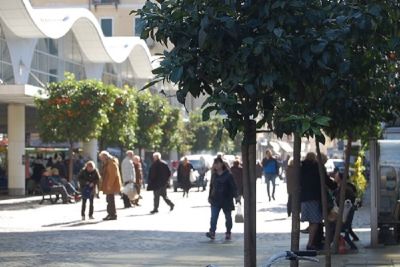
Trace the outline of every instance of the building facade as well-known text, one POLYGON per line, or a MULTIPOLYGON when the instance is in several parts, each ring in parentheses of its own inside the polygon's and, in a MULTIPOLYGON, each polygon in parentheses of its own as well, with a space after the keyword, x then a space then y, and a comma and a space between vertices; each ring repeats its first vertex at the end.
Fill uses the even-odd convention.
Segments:
MULTIPOLYGON (((35 123, 38 119, 34 107, 34 98, 39 97, 47 83, 63 80, 65 71, 73 73, 77 79, 96 79, 119 86, 128 85, 140 88, 152 77, 153 59, 147 43, 134 35, 135 17, 129 15, 130 10, 141 6, 133 4, 126 4, 122 1, 103 1, 99 0, 81 1, 76 0, 66 1, 58 1, 0 0, 0 147, 0 167, 7 168, 8 180, 8 194, 13 195, 25 195, 25 171, 24 160, 30 136, 36 133, 35 123), (5 144, 8 148, 4 149, 5 144)), ((96 159, 97 145, 95 140, 83 145, 84 152, 96 159)))

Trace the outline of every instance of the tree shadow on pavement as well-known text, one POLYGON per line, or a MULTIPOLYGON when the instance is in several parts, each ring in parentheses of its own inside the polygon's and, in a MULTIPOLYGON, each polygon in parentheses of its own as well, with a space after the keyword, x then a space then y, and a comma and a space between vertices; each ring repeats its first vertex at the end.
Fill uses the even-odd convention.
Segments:
POLYGON ((287 214, 287 209, 286 204, 279 204, 278 206, 263 208, 259 209, 258 212, 270 212, 276 214, 280 213, 284 213, 287 214))
MULTIPOLYGON (((33 202, 20 203, 2 204, 0 204, 0 210, 4 211, 6 210, 13 211, 20 210, 33 209, 37 209, 42 207, 44 206, 39 204, 40 201, 31 201, 33 202)), ((52 205, 51 203, 50 205, 52 205)))
POLYGON ((79 220, 75 220, 73 221, 65 222, 53 223, 55 224, 42 225, 42 227, 50 227, 59 226, 70 227, 74 227, 86 225, 90 225, 97 224, 103 222, 101 219, 100 221, 98 220, 85 221, 79 220))

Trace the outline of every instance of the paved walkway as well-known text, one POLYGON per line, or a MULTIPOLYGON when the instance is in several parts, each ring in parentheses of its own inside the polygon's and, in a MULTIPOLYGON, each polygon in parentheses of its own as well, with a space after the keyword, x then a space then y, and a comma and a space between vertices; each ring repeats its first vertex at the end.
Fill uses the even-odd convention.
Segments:
MULTIPOLYGON (((176 204, 176 209, 170 213, 167 206, 161 201, 159 214, 153 215, 148 214, 152 207, 152 192, 145 192, 141 208, 122 209, 122 201, 117 198, 118 221, 101 221, 105 214, 105 196, 95 200, 95 220, 87 221, 80 221, 80 204, 38 204, 40 197, 8 198, 0 198, 0 266, 146 266, 205 266, 211 263, 221 266, 243 266, 243 224, 235 224, 233 230, 233 240, 228 242, 223 239, 224 225, 223 215, 219 221, 216 241, 209 241, 204 235, 209 223, 209 206, 207 202, 207 192, 197 192, 193 189, 188 198, 182 198, 182 193, 169 192, 170 199, 176 204)), ((258 184, 257 193, 257 259, 259 266, 269 257, 275 253, 287 250, 290 246, 290 231, 291 219, 287 218, 285 205, 286 199, 285 184, 280 184, 277 188, 277 201, 267 202, 265 198, 265 184, 258 184)), ((332 266, 400 266, 400 246, 388 246, 372 249, 367 248, 370 239, 368 206, 364 206, 356 213, 354 227, 361 240, 357 243, 359 250, 358 254, 332 255, 332 266)), ((316 264, 302 262, 299 266, 324 266, 324 257, 319 255, 320 263, 316 264)), ((307 235, 301 234, 301 248, 305 247, 307 235)), ((274 266, 289 266, 287 261, 274 266)), ((302 224, 302 229, 307 225, 302 224)))

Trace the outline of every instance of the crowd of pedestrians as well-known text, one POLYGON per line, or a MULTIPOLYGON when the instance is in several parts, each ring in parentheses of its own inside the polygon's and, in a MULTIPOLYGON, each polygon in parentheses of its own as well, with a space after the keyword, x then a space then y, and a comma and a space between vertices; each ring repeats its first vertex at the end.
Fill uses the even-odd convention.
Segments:
MULTIPOLYGON (((160 196, 169 207, 169 211, 173 211, 176 205, 168 198, 168 190, 172 173, 170 168, 158 152, 153 153, 152 160, 148 170, 147 189, 145 185, 145 176, 141 158, 129 149, 121 162, 107 151, 100 151, 99 156, 99 165, 97 169, 95 162, 90 160, 85 162, 82 157, 78 157, 74 166, 73 181, 69 181, 67 169, 63 159, 60 155, 56 155, 43 164, 43 160, 38 158, 32 164, 32 171, 31 180, 46 190, 51 190, 61 197, 63 203, 79 202, 82 198, 81 214, 82 220, 86 220, 86 206, 89 201, 88 219, 94 219, 94 199, 101 192, 106 195, 107 215, 103 220, 117 220, 115 197, 119 195, 125 208, 140 206, 139 202, 142 197, 140 193, 143 188, 153 192, 153 208, 149 214, 159 213, 160 196)), ((301 221, 309 224, 306 230, 308 236, 307 249, 321 249, 324 241, 323 224, 331 223, 334 230, 335 219, 325 223, 322 214, 322 193, 327 194, 329 201, 329 210, 338 205, 339 194, 342 184, 343 174, 336 170, 332 173, 325 172, 324 177, 326 192, 321 192, 321 182, 318 161, 315 153, 309 152, 301 163, 299 184, 301 221)), ((211 209, 209 229, 206 234, 208 238, 215 239, 217 223, 220 211, 224 212, 226 229, 225 234, 225 240, 231 240, 232 218, 232 212, 235 208, 234 201, 239 204, 243 195, 243 169, 241 161, 238 156, 230 163, 225 159, 223 153, 219 153, 210 167, 203 163, 197 170, 200 175, 196 178, 204 180, 207 172, 211 171, 208 198, 211 209)), ((293 161, 288 154, 283 161, 275 158, 271 150, 266 150, 264 158, 256 163, 256 178, 264 178, 266 186, 266 195, 269 202, 276 199, 276 178, 286 181, 288 197, 287 206, 288 217, 292 215, 292 197, 296 189, 293 161)), ((347 219, 343 225, 344 239, 353 250, 358 249, 354 242, 359 240, 352 229, 351 224, 356 208, 356 188, 347 181, 345 197, 352 208, 347 211, 347 219)), ((176 169, 177 173, 177 179, 183 190, 183 196, 188 198, 190 189, 193 187, 192 174, 195 169, 187 157, 183 157, 176 169)), ((327 157, 323 157, 323 165, 327 157)))

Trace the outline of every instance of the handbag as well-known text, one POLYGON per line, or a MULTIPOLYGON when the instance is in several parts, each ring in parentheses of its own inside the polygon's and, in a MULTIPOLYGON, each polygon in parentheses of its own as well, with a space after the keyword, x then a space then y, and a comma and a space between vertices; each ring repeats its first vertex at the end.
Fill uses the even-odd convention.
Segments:
POLYGON ((237 207, 237 209, 235 217, 235 222, 238 223, 244 223, 244 218, 241 205, 240 203, 237 207))
POLYGON ((197 178, 194 170, 190 170, 190 172, 189 179, 191 183, 194 183, 197 179, 195 178, 197 178))
POLYGON ((127 183, 123 188, 122 193, 126 195, 129 199, 130 201, 135 200, 139 198, 139 194, 138 194, 136 189, 133 183, 127 183))

